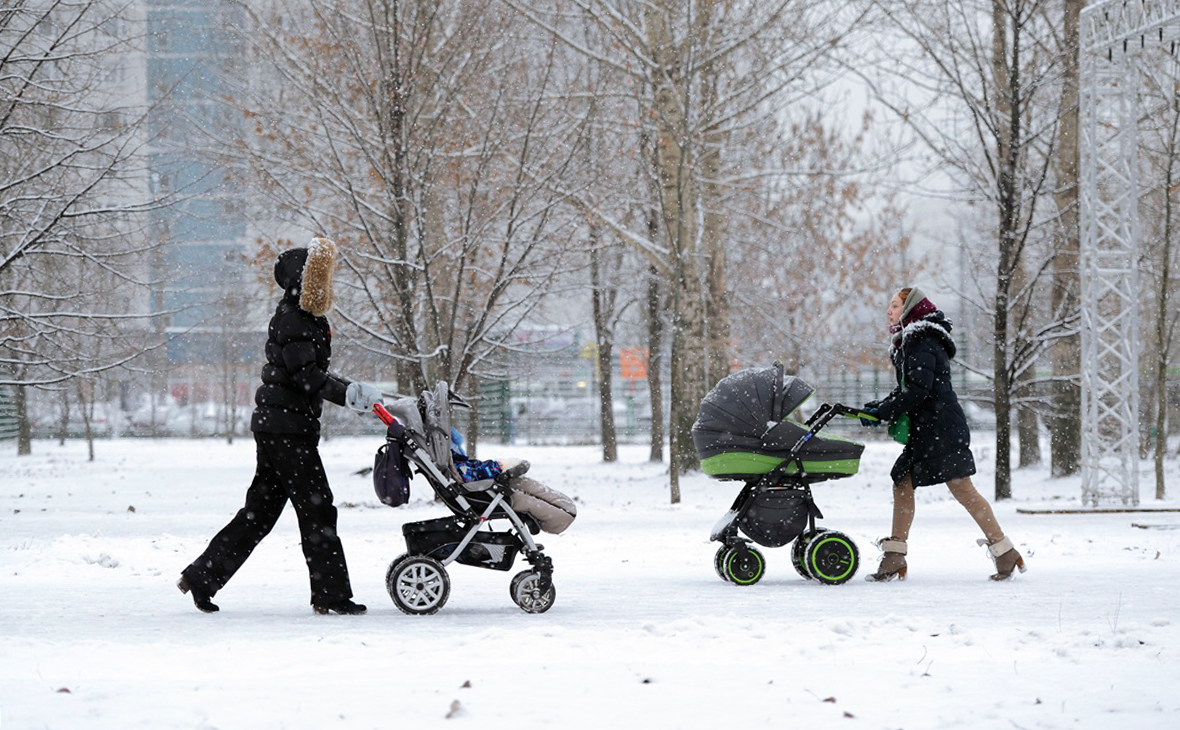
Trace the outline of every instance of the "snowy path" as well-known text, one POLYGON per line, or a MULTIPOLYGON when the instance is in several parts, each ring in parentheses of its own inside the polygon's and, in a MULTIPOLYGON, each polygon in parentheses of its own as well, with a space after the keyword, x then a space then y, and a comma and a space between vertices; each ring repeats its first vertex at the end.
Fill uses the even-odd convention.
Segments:
MULTIPOLYGON (((872 441, 857 476, 815 487, 825 526, 849 533, 862 549, 862 569, 848 585, 824 586, 802 580, 789 565, 789 548, 767 549, 767 578, 745 589, 721 582, 713 572, 709 530, 735 497, 736 485, 694 476, 684 481, 681 505, 667 505, 665 469, 645 462, 643 448, 624 448, 620 464, 602 465, 590 447, 498 449, 531 460, 536 476, 579 500, 580 517, 565 535, 541 537, 555 563, 556 605, 544 615, 525 615, 508 598, 509 574, 452 565, 450 602, 435 616, 411 617, 398 612, 383 589, 385 567, 402 549, 401 522, 445 515, 416 481, 412 505, 394 511, 376 504, 367 481, 349 473, 368 462, 380 439, 340 439, 322 446, 341 514, 340 524, 357 600, 370 606, 366 617, 314 616, 307 605, 306 579, 291 511, 217 599, 221 613, 202 615, 173 587, 179 571, 237 509, 253 468, 252 442, 101 441, 96 463, 85 462, 85 444, 37 443, 33 457, 0 456, 0 730, 113 728, 202 729, 451 727, 656 728, 770 727, 861 728, 1180 728, 1180 530, 1136 530, 1131 523, 1179 524, 1180 514, 1026 515, 1018 507, 1077 504, 1078 480, 1050 480, 1041 472, 1017 474, 1016 499, 997 505, 998 518, 1029 559, 1030 572, 1006 584, 989 583, 989 564, 968 517, 941 487, 920 492, 905 583, 869 584, 861 579, 878 557, 870 542, 889 528, 888 469, 897 446, 872 441)), ((986 449, 977 449, 984 493, 992 483, 986 449)), ((1172 463, 1171 483, 1180 485, 1180 465, 1172 463)))

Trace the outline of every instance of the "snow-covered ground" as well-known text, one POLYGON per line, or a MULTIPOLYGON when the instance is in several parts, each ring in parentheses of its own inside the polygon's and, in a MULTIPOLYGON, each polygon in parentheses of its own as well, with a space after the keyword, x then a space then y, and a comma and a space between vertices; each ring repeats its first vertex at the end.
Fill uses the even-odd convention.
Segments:
MULTIPOLYGON (((682 481, 683 502, 669 505, 665 466, 646 462, 646 448, 628 447, 608 466, 592 447, 485 447, 482 456, 523 456, 540 479, 577 499, 581 515, 565 535, 541 537, 555 563, 556 604, 545 615, 524 614, 508 597, 509 574, 454 564, 450 601, 436 616, 400 614, 384 590, 385 567, 403 550, 401 523, 446 515, 417 480, 412 504, 393 510, 377 503, 367 478, 356 475, 382 440, 373 436, 323 443, 356 598, 371 609, 364 617, 316 616, 308 605, 307 579, 291 510, 217 599, 221 613, 202 615, 174 588, 179 572, 238 508, 253 470, 253 442, 116 440, 97 443, 97 460, 87 462, 85 443, 38 442, 32 456, 16 458, 10 441, 0 454, 0 730, 55 729, 483 728, 940 728, 1178 728, 1180 717, 1180 513, 1024 514, 1018 509, 1080 505, 1080 479, 1051 480, 1044 469, 1016 473, 1013 499, 995 506, 1001 522, 1027 558, 1030 571, 1005 584, 988 582, 991 565, 969 518, 942 487, 920 490, 906 581, 871 585, 862 579, 880 556, 871 542, 889 530, 889 467, 899 448, 887 441, 870 441, 858 475, 815 487, 824 526, 849 533, 861 547, 863 567, 849 584, 827 586, 804 580, 790 567, 789 548, 766 549, 767 575, 759 584, 739 588, 715 575, 709 531, 734 498, 738 485, 695 475, 682 481)), ((987 434, 976 434, 980 490, 990 495, 993 465, 987 434)), ((1180 509, 1178 497, 1159 503, 1145 464, 1142 507, 1180 509)), ((1171 462, 1170 489, 1180 494, 1180 463, 1171 462)))

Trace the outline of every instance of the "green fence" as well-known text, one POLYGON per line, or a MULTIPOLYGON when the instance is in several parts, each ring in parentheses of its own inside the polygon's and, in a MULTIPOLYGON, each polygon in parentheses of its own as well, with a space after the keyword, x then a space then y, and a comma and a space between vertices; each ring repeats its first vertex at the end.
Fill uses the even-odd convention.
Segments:
POLYGON ((513 417, 510 398, 510 383, 506 380, 484 380, 479 381, 478 421, 481 438, 507 443, 511 443, 513 432, 513 417))
POLYGON ((18 423, 15 402, 12 394, 9 388, 5 387, 0 387, 0 439, 5 439, 16 438, 18 434, 18 423))

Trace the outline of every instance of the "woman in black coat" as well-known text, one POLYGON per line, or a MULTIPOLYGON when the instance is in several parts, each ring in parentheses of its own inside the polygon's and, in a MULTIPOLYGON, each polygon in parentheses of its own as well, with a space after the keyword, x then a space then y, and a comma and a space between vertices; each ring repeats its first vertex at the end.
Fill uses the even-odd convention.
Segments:
POLYGON ((967 420, 952 386, 950 363, 957 349, 950 335, 952 324, 917 288, 903 288, 893 296, 887 311, 892 339, 890 354, 899 385, 882 401, 865 404, 865 410, 890 423, 907 413, 910 423, 909 439, 890 473, 894 484, 892 536, 878 542, 885 553, 877 572, 866 577, 870 582, 905 578, 908 534, 915 515, 915 488, 946 482, 953 496, 966 508, 986 536, 977 542, 987 546, 997 569, 991 580, 1007 580, 1018 567, 1024 573, 1024 560, 1002 530, 989 503, 975 488, 970 477, 976 472, 967 420))
POLYGON ((365 606, 354 603, 341 541, 336 533, 337 512, 318 450, 321 408, 324 400, 365 412, 381 399, 379 390, 367 384, 351 382, 330 372, 331 331, 325 315, 330 310, 337 249, 331 240, 316 237, 309 247, 285 250, 275 262, 275 279, 285 292, 269 324, 264 364, 251 423, 257 454, 256 472, 242 508, 209 544, 204 553, 183 570, 178 586, 183 593, 191 593, 196 608, 208 613, 219 609, 210 599, 225 585, 276 523, 288 500, 294 506, 301 535, 301 545, 309 572, 312 606, 317 613, 364 614, 365 606))

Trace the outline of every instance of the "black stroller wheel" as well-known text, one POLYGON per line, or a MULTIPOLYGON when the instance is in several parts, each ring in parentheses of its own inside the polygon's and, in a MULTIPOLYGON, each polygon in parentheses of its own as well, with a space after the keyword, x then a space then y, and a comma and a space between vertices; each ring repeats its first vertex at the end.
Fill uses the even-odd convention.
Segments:
POLYGON ((424 556, 408 557, 404 556, 393 561, 387 574, 386 587, 395 605, 404 613, 415 615, 433 614, 443 607, 449 597, 449 578, 443 565, 435 559, 424 556))
POLYGON ((732 549, 728 546, 723 544, 717 551, 714 558, 714 566, 716 572, 722 580, 729 582, 730 579, 725 570, 725 563, 728 553, 732 549))
POLYGON ((815 579, 825 584, 836 585, 844 583, 854 575, 858 567, 858 549, 850 537, 838 531, 825 530, 817 533, 807 541, 805 552, 806 567, 815 579))
POLYGON ((724 560, 724 567, 725 573, 729 580, 738 585, 751 585, 759 581, 764 574, 765 561, 761 552, 752 547, 747 547, 743 556, 743 550, 736 548, 729 549, 724 560))
POLYGON ((526 613, 542 613, 550 609, 555 600, 555 588, 551 581, 547 591, 539 591, 540 575, 536 570, 527 570, 519 573, 513 578, 510 584, 510 594, 514 602, 526 613))

